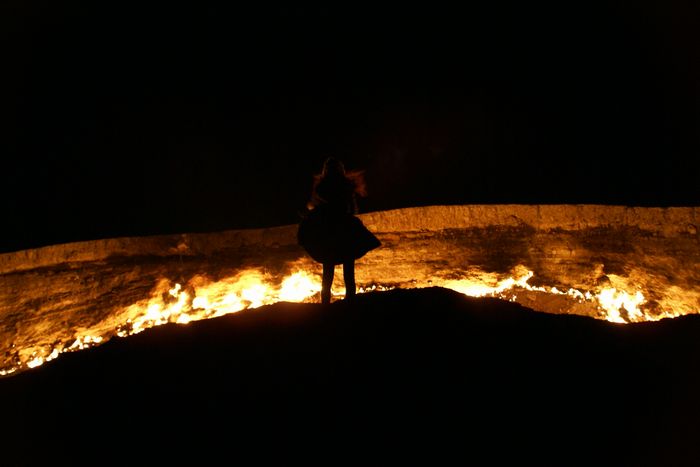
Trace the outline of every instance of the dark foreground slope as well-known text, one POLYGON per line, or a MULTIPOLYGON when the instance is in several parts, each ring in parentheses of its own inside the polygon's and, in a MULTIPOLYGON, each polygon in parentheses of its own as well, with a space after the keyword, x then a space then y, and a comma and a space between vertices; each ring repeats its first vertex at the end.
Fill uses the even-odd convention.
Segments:
POLYGON ((700 321, 697 316, 641 325, 615 325, 582 317, 540 314, 511 303, 493 299, 470 299, 448 290, 436 288, 364 294, 351 303, 338 302, 331 305, 281 304, 187 325, 165 325, 85 351, 65 355, 30 372, 0 380, 2 465, 167 465, 228 465, 308 463, 361 465, 473 463, 477 465, 649 465, 697 465, 700 428, 700 321))

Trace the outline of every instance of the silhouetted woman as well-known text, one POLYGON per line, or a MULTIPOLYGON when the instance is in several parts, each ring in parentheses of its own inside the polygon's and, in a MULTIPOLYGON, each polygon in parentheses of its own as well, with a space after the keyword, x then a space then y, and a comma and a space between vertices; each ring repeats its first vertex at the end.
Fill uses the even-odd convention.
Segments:
POLYGON ((380 242, 364 225, 358 217, 357 197, 366 195, 365 186, 362 172, 356 171, 346 172, 343 163, 336 158, 330 157, 324 161, 322 172, 314 177, 311 198, 307 207, 309 210, 300 223, 298 233, 298 241, 311 257, 323 265, 321 301, 325 304, 330 303, 335 265, 343 264, 343 276, 346 292, 346 298, 354 297, 356 290, 354 271, 354 262, 370 251, 380 246, 380 242))

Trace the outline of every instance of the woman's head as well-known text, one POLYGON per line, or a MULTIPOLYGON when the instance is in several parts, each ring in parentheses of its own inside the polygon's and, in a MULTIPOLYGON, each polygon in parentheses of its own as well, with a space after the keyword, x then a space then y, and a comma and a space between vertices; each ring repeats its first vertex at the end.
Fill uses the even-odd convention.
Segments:
POLYGON ((325 161, 323 165, 322 176, 332 175, 345 175, 345 168, 343 163, 339 160, 334 157, 328 157, 325 161))
POLYGON ((366 186, 364 178, 364 170, 354 170, 346 171, 344 164, 338 159, 331 156, 324 161, 323 167, 321 173, 313 176, 313 197, 317 196, 316 191, 318 187, 324 180, 328 183, 345 185, 351 187, 353 193, 362 197, 367 196, 366 186))

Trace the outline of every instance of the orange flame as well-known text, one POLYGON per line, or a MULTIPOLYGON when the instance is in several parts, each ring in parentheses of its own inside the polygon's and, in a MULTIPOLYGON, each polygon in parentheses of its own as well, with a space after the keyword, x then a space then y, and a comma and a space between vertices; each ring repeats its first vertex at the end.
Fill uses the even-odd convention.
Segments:
POLYGON ((178 283, 172 285, 166 278, 160 281, 149 299, 135 303, 125 310, 126 324, 117 331, 117 335, 124 336, 140 332, 150 327, 171 322, 183 324, 203 319, 218 317, 250 308, 254 308, 282 301, 297 302, 306 301, 320 291, 321 287, 319 282, 309 274, 303 271, 298 271, 285 278, 278 287, 271 285, 269 280, 261 271, 254 269, 244 271, 234 276, 215 281, 199 275, 193 277, 184 287, 178 283))
MULTIPOLYGON (((300 269, 286 277, 278 284, 258 269, 251 269, 217 281, 199 275, 192 277, 185 285, 162 278, 156 284, 149 298, 135 303, 118 313, 117 321, 123 323, 109 332, 84 330, 69 347, 26 350, 30 353, 18 367, 0 369, 0 376, 9 375, 22 367, 33 368, 56 358, 62 353, 88 348, 109 339, 113 334, 123 337, 141 332, 148 328, 168 323, 185 324, 194 321, 216 317, 279 302, 315 302, 322 286, 317 275, 300 269)), ((496 274, 479 271, 464 279, 434 279, 425 284, 419 283, 404 285, 408 288, 434 286, 448 288, 472 297, 492 296, 518 302, 518 293, 526 291, 560 296, 578 303, 587 303, 599 311, 598 318, 617 323, 651 321, 698 312, 694 304, 700 302, 700 292, 690 292, 674 287, 657 303, 662 311, 644 309, 647 300, 641 290, 630 285, 624 277, 609 275, 611 286, 589 291, 573 289, 562 291, 554 287, 533 286, 528 283, 535 273, 523 266, 516 266, 508 277, 500 277, 496 274)), ((393 288, 377 284, 358 288, 359 293, 393 288)), ((343 293, 333 293, 337 297, 342 297, 343 293)))

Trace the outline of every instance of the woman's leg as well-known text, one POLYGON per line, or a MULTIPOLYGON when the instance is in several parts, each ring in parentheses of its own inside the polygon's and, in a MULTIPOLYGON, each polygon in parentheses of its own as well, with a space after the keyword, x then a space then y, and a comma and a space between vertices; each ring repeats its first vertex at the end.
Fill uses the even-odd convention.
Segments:
POLYGON ((355 275, 354 266, 354 260, 350 260, 350 261, 343 263, 343 277, 345 285, 346 292, 345 297, 350 298, 354 297, 356 293, 355 275))
POLYGON ((334 274, 334 264, 324 263, 323 266, 322 284, 321 299, 322 304, 329 304, 331 299, 331 287, 333 282, 334 274))

